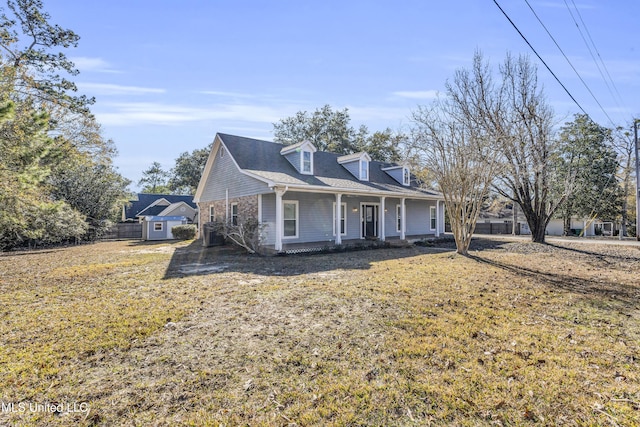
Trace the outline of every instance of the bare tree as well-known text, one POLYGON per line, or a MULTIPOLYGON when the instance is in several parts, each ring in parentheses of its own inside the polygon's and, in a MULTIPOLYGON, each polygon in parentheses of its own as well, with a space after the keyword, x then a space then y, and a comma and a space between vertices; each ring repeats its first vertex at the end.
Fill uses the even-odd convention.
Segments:
POLYGON ((445 98, 439 98, 428 108, 420 107, 413 114, 414 127, 412 132, 413 140, 412 147, 419 156, 443 195, 458 253, 466 255, 474 232, 482 203, 488 196, 491 186, 501 165, 500 156, 496 156, 496 139, 481 126, 474 125, 482 113, 480 99, 484 94, 493 90, 493 85, 490 74, 480 55, 475 55, 473 72, 458 69, 452 82, 447 84, 447 93, 445 98), (468 117, 475 117, 472 122, 468 117))
POLYGON ((492 139, 496 145, 495 156, 501 158, 504 166, 494 186, 498 193, 519 205, 528 223, 534 242, 544 242, 546 228, 555 211, 572 192, 574 173, 563 174, 564 181, 560 182, 556 179, 556 168, 559 156, 556 149, 553 128, 554 114, 538 85, 536 68, 525 55, 515 59, 509 54, 500 68, 501 81, 499 85, 492 84, 490 68, 482 59, 481 53, 476 52, 471 72, 458 73, 453 82, 447 85, 448 94, 462 115, 460 119, 470 127, 481 129, 486 138, 492 139))
POLYGON ((496 132, 500 134, 502 150, 506 165, 505 172, 499 179, 503 185, 497 187, 499 193, 511 199, 520 206, 529 226, 533 242, 544 243, 547 225, 557 209, 573 191, 574 174, 570 172, 564 175, 563 183, 555 181, 557 161, 553 128, 554 114, 537 82, 537 69, 526 56, 520 56, 516 61, 508 54, 500 70, 502 77, 502 90, 505 107, 498 116, 496 132))

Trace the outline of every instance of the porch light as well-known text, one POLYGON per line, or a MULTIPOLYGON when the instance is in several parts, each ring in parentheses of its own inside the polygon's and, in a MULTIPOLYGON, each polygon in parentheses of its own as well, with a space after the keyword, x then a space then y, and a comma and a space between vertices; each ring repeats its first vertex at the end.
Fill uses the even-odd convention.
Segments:
POLYGON ((358 212, 358 208, 357 207, 353 207, 352 212, 357 213, 358 212))

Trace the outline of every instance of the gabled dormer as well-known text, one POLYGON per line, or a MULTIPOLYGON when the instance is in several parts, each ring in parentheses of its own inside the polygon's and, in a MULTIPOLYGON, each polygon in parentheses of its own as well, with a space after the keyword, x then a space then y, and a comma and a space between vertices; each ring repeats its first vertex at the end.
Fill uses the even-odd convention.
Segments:
POLYGON ((366 153, 362 152, 352 154, 343 156, 337 158, 338 163, 347 169, 350 173, 361 181, 369 181, 369 174, 370 176, 369 166, 371 161, 371 157, 366 153))
POLYGON ((309 175, 313 175, 314 167, 314 154, 317 150, 313 144, 310 141, 306 140, 305 141, 295 144, 287 146, 281 149, 280 154, 286 158, 299 173, 309 175))
POLYGON ((404 186, 410 186, 411 181, 411 177, 410 170, 407 164, 401 165, 395 165, 381 168, 384 171, 396 181, 404 186))

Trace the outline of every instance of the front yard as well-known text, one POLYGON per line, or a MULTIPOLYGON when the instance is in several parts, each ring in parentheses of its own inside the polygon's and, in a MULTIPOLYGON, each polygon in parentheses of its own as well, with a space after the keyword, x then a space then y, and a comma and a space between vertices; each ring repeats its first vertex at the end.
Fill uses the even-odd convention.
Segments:
POLYGON ((446 248, 411 247, 322 255, 259 258, 182 243, 109 242, 61 249, 0 254, 0 425, 378 425, 640 425, 640 250, 636 247, 570 244, 557 246, 491 241, 474 242, 470 258, 456 256, 446 248))

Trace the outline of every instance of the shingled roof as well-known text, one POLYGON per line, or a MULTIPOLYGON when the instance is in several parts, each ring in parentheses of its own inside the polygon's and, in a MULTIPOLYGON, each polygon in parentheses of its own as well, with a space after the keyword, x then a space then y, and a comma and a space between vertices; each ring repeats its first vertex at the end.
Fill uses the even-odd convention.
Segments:
POLYGON ((361 181, 350 173, 345 167, 338 163, 339 154, 320 151, 314 153, 314 170, 312 175, 300 174, 281 153, 283 144, 226 134, 218 133, 219 137, 235 161, 239 168, 258 178, 272 183, 276 185, 285 185, 299 187, 306 187, 329 190, 333 188, 366 193, 376 192, 380 193, 395 192, 400 196, 442 198, 441 194, 435 191, 423 189, 418 184, 412 175, 410 186, 403 186, 383 170, 396 164, 375 161, 371 161, 369 165, 369 181, 361 181))
POLYGON ((125 219, 135 219, 137 215, 144 211, 144 214, 151 215, 155 215, 165 209, 168 206, 154 206, 150 208, 148 207, 159 199, 166 199, 170 204, 184 202, 188 204, 188 205, 196 210, 197 206, 193 201, 193 196, 189 195, 177 195, 157 194, 137 193, 138 200, 131 200, 125 207, 125 219))

